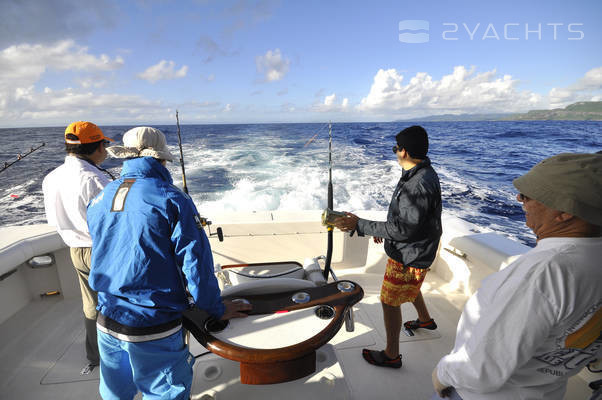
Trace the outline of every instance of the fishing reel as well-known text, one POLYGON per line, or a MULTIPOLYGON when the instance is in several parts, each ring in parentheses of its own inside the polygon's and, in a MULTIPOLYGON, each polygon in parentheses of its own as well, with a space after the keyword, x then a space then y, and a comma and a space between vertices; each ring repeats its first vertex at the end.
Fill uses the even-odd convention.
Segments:
POLYGON ((333 224, 334 220, 340 217, 346 217, 347 215, 346 213, 333 210, 329 208, 327 208, 323 211, 321 219, 322 221, 322 225, 329 227, 333 227, 333 224))
POLYGON ((218 227, 215 232, 211 232, 211 227, 212 223, 208 218, 202 217, 198 214, 195 218, 197 225, 198 229, 202 229, 205 227, 209 228, 208 229, 208 236, 210 237, 217 236, 219 241, 223 242, 224 238, 222 228, 218 227))

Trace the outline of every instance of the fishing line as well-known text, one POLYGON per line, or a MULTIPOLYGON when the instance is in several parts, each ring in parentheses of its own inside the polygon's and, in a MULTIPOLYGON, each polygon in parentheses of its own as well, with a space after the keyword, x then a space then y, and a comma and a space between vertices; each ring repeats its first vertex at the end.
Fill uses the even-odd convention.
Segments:
POLYGON ((304 145, 304 147, 308 146, 319 134, 325 127, 329 125, 330 124, 324 124, 317 132, 317 133, 312 136, 304 145))
MULTIPOLYGON (((217 236, 219 241, 222 242, 224 238, 223 237, 223 232, 221 227, 218 227, 214 233, 211 232, 211 228, 212 222, 208 220, 208 219, 197 214, 195 216, 195 220, 200 230, 207 226, 208 230, 208 237, 217 236)), ((181 137, 178 110, 176 110, 176 114, 177 130, 178 140, 180 155, 180 162, 182 170, 183 187, 183 191, 188 195, 189 193, 186 180, 185 168, 181 137)))

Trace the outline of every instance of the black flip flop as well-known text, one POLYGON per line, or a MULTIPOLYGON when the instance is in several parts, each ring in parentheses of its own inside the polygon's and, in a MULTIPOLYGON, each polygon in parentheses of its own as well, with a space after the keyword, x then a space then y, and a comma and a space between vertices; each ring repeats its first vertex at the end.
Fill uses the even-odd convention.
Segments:
POLYGON ((433 330, 437 329, 437 325, 433 319, 427 320, 429 321, 422 322, 418 319, 414 320, 404 322, 404 328, 410 330, 415 330, 421 328, 426 329, 433 330))
POLYGON ((391 359, 386 355, 384 350, 382 351, 378 351, 366 349, 362 349, 362 354, 363 358, 369 363, 373 365, 392 368, 401 368, 402 364, 401 355, 399 355, 395 358, 391 359))

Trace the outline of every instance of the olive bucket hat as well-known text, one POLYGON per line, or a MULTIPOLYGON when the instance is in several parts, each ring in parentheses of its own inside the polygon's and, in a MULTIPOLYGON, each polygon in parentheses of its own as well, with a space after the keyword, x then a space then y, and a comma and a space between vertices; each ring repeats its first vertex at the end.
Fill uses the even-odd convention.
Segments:
POLYGON ((546 159, 535 165, 530 171, 513 181, 514 186, 523 194, 542 203, 548 207, 574 215, 594 225, 602 226, 602 154, 564 153, 546 159))

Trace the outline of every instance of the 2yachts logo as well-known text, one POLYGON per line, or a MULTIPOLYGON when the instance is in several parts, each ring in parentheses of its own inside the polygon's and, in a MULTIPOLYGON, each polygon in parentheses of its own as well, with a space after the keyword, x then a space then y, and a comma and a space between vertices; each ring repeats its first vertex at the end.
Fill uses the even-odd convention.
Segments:
MULTIPOLYGON (((498 41, 537 40, 549 39, 554 40, 580 40, 584 39, 583 23, 568 23, 552 22, 544 23, 540 22, 533 24, 512 22, 501 24, 466 23, 444 22, 441 26, 441 38, 447 41, 470 40, 494 40, 498 41)), ((401 20, 399 24, 399 41, 405 43, 425 43, 430 41, 431 34, 429 21, 423 20, 401 20)))
POLYGON ((430 25, 428 21, 424 20, 404 20, 399 22, 399 41, 406 43, 424 43, 430 41, 430 36, 428 32, 430 25), (417 31, 427 31, 425 32, 415 32, 417 31))

